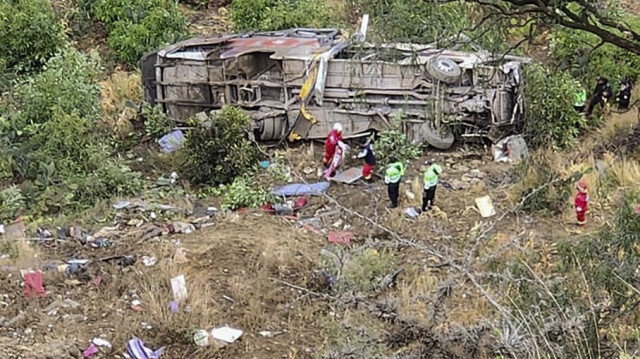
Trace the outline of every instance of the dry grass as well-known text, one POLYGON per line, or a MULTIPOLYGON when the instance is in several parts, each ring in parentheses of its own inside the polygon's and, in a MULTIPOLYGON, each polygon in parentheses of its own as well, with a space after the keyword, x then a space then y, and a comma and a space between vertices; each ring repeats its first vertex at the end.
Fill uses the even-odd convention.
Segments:
POLYGON ((141 78, 139 72, 127 72, 120 70, 116 70, 105 80, 101 84, 101 115, 104 126, 119 135, 125 135, 130 132, 132 126, 131 121, 137 116, 137 106, 142 100, 141 78))

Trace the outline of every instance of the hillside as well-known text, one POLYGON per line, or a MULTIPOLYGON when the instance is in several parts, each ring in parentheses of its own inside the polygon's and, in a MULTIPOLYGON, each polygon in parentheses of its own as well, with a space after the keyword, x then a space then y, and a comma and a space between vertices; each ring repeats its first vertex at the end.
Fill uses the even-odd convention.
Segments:
MULTIPOLYGON (((297 2, 249 1, 63 1, 34 0, 0 3, 0 14, 21 13, 12 24, 0 24, 4 54, 0 59, 0 149, 3 159, 0 169, 0 269, 3 278, 0 305, 0 356, 8 358, 126 358, 128 340, 139 338, 152 350, 164 347, 164 359, 261 358, 634 358, 639 355, 640 231, 640 86, 634 86, 630 110, 618 110, 615 103, 597 109, 589 119, 572 109, 578 84, 591 92, 597 74, 609 78, 616 91, 622 78, 638 80, 640 65, 637 55, 612 44, 600 44, 595 36, 541 21, 536 26, 524 25, 526 17, 490 15, 494 22, 481 20, 491 12, 480 5, 358 1, 306 0, 297 2), (308 202, 292 215, 275 215, 261 205, 282 201, 268 193, 280 185, 321 182, 323 145, 313 141, 257 144, 245 135, 252 118, 239 108, 226 107, 203 123, 179 123, 144 102, 138 61, 142 54, 187 37, 236 31, 335 26, 353 34, 362 13, 371 13, 369 40, 429 42, 463 31, 490 51, 531 56, 532 63, 523 68, 526 123, 521 130, 531 154, 520 163, 495 162, 490 144, 458 140, 449 151, 409 143, 399 127, 381 131, 373 145, 379 160, 373 182, 332 183, 324 195, 304 196, 308 202), (443 167, 433 210, 414 219, 402 211, 421 204, 424 160, 434 160, 443 167), (401 182, 399 207, 390 210, 383 166, 389 154, 401 154, 407 169, 401 182), (244 331, 238 340, 201 347, 194 342, 194 332, 226 326, 244 331), (573 203, 577 181, 586 181, 590 200, 586 227, 577 226, 573 203), (182 148, 171 154, 162 152, 157 140, 178 127, 187 136, 182 148), (43 291, 30 295, 28 269, 41 272, 43 291), (489 197, 496 213, 483 218, 475 199, 489 197), (171 278, 185 277, 186 299, 177 300, 171 278), (348 243, 331 243, 334 235, 348 235, 348 243)), ((625 22, 640 24, 640 8, 632 1, 621 1, 625 22)), ((343 169, 362 166, 354 139, 343 169)))

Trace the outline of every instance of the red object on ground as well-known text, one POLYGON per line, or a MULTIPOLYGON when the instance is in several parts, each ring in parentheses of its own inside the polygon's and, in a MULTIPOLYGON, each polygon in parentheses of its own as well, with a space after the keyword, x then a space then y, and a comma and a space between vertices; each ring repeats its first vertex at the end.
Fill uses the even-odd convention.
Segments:
POLYGON ((589 198, 587 192, 579 191, 576 195, 574 199, 574 207, 576 214, 578 224, 583 225, 586 223, 586 214, 588 207, 588 202, 589 198))
POLYGON ((90 283, 96 287, 99 287, 101 283, 102 279, 101 275, 99 273, 90 283))
POLYGON ((323 163, 329 165, 333 159, 336 149, 338 142, 342 140, 342 136, 337 130, 333 129, 329 133, 325 142, 325 155, 324 153, 323 163))
POLYGON ((362 172, 362 176, 363 174, 364 179, 370 179, 374 169, 375 169, 375 165, 370 165, 365 163, 362 172))
POLYGON ((346 244, 350 243, 351 237, 352 237, 352 233, 344 231, 330 231, 328 235, 328 241, 331 243, 346 243, 346 244))
POLYGON ((308 201, 305 197, 301 197, 296 200, 293 205, 293 210, 296 211, 306 206, 308 202, 308 201))
POLYGON ((640 205, 636 205, 635 213, 638 215, 640 215, 640 205))
POLYGON ((273 214, 275 213, 275 210, 271 204, 267 203, 260 207, 260 209, 261 211, 266 212, 273 214))
POLYGON ((36 297, 34 296, 45 297, 46 293, 43 287, 42 271, 32 271, 24 274, 24 295, 29 298, 36 297))

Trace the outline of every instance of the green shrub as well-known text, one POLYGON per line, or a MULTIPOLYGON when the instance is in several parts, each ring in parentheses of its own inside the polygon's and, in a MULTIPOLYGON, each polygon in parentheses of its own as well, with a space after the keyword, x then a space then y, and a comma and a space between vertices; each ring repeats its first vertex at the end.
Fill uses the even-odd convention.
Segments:
POLYGON ((23 131, 29 126, 32 130, 48 121, 57 109, 65 113, 76 112, 79 117, 92 121, 97 120, 99 112, 99 102, 98 98, 100 89, 98 82, 98 76, 100 72, 99 59, 95 52, 90 58, 70 47, 56 54, 44 66, 42 72, 25 80, 16 86, 14 93, 16 111, 14 126, 19 131, 23 131))
MULTIPOLYGON (((640 57, 628 51, 610 44, 605 44, 593 50, 599 44, 600 39, 594 35, 581 31, 563 28, 555 29, 551 35, 550 54, 557 69, 570 71, 575 78, 581 79, 584 84, 589 85, 590 89, 595 86, 596 76, 601 75, 607 77, 614 85, 623 78, 629 78, 634 82, 640 75, 640 57)), ((640 27, 640 20, 636 19, 635 21, 640 27)))
POLYGON ((380 132, 378 138, 373 145, 377 159, 382 166, 388 164, 390 156, 394 156, 399 160, 406 163, 409 161, 419 157, 422 151, 420 144, 409 141, 403 132, 401 126, 403 115, 401 114, 393 118, 393 127, 387 130, 380 132))
POLYGON ((24 205, 24 197, 22 193, 19 188, 13 185, 0 191, 0 223, 5 223, 8 221, 13 221, 18 215, 20 210, 22 210, 24 205))
POLYGON ((586 124, 586 120, 573 107, 578 86, 569 74, 561 71, 554 73, 540 65, 533 64, 525 67, 525 86, 526 120, 525 129, 529 146, 536 147, 551 145, 557 148, 564 148, 572 144, 586 124))
POLYGON ((333 20, 335 17, 331 7, 323 0, 233 0, 230 7, 230 17, 236 30, 241 31, 249 30, 256 31, 266 31, 287 29, 297 27, 318 27, 335 26, 333 20))
POLYGON ((238 177, 229 185, 223 185, 217 190, 217 194, 222 194, 222 205, 223 209, 235 210, 241 208, 253 208, 263 206, 268 200, 268 194, 266 190, 260 186, 256 186, 250 178, 242 177, 238 177))
POLYGON ((47 61, 65 42, 62 24, 56 17, 49 0, 3 0, 0 4, 0 61, 7 68, 15 68, 19 71, 28 71, 39 67, 47 61))
POLYGON ((255 167, 259 159, 259 152, 256 144, 248 138, 248 133, 252 120, 243 110, 235 107, 227 106, 220 111, 213 114, 207 123, 202 124, 192 119, 192 125, 201 127, 192 130, 187 133, 184 148, 186 159, 182 169, 188 178, 193 182, 199 184, 224 184, 232 182, 235 177, 243 174, 255 167))
POLYGON ((176 9, 155 8, 145 17, 140 22, 120 21, 116 22, 109 34, 108 42, 110 46, 122 60, 131 65, 137 64, 142 56, 147 52, 178 41, 187 34, 187 23, 185 18, 176 9))
POLYGON ((108 42, 119 58, 131 65, 136 65, 142 56, 147 52, 177 41, 188 34, 188 25, 175 0, 96 0, 87 5, 92 17, 96 20, 102 21, 109 32, 108 42))
POLYGON ((144 121, 144 130, 147 137, 151 139, 157 139, 165 135, 174 129, 175 125, 176 125, 175 120, 166 115, 162 110, 161 106, 157 105, 153 107, 145 103, 142 108, 141 113, 140 113, 144 121))
POLYGON ((124 21, 136 23, 140 23, 145 18, 154 10, 158 8, 165 9, 175 8, 177 4, 175 0, 84 0, 89 2, 89 8, 95 20, 102 21, 109 28, 119 21, 124 21))

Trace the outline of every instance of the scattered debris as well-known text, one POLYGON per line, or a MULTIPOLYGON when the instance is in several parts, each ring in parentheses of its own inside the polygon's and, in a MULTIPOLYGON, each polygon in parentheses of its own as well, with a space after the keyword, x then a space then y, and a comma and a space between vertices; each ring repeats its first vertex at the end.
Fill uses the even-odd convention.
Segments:
POLYGON ((187 261, 185 250, 183 247, 178 247, 174 249, 174 250, 172 258, 173 262, 177 264, 186 263, 187 261))
POLYGON ((496 214, 496 212, 494 206, 493 206, 491 198, 487 195, 488 196, 480 197, 475 199, 475 202, 479 210, 482 217, 487 218, 492 216, 496 214))
POLYGON ((402 213, 411 218, 416 218, 420 216, 421 212, 421 211, 419 208, 415 207, 411 206, 413 207, 408 207, 404 209, 402 213))
POLYGON ((405 194, 409 200, 413 200, 415 199, 415 195, 411 190, 407 189, 405 192, 405 194))
POLYGON ((126 345, 127 352, 135 359, 159 359, 164 351, 164 347, 154 351, 146 347, 144 342, 136 337, 128 341, 126 345))
POLYGON ((228 343, 233 343, 242 336, 243 332, 242 330, 235 329, 225 326, 223 327, 217 328, 211 331, 211 335, 214 339, 228 343))
POLYGON ((331 243, 335 243, 337 244, 342 243, 349 244, 351 240, 352 236, 352 233, 344 231, 330 231, 328 235, 328 241, 331 243))
POLYGON ((111 348, 111 343, 108 341, 104 339, 98 337, 94 337, 96 338, 93 338, 92 343, 100 347, 106 347, 111 348))
POLYGON ((169 305, 169 308, 172 313, 177 313, 179 309, 179 304, 178 302, 174 300, 175 301, 171 301, 169 305))
POLYGON ((362 177, 362 167, 353 167, 338 173, 330 179, 340 183, 352 184, 362 177))
POLYGON ((142 256, 141 258, 144 265, 147 266, 153 266, 155 265, 157 261, 156 257, 152 256, 142 256))
POLYGON ((179 149, 182 145, 184 141, 184 135, 182 131, 178 129, 162 137, 158 141, 159 146, 160 144, 161 150, 165 153, 172 153, 179 149))
POLYGON ((189 234, 195 232, 195 228, 193 224, 181 222, 171 222, 169 225, 169 232, 172 233, 176 233, 189 234))
POLYGON ((175 301, 179 303, 186 300, 188 295, 187 292, 186 283, 184 275, 180 275, 171 279, 171 286, 174 298, 175 301))
POLYGON ((88 358, 98 353, 99 351, 97 347, 92 343, 91 343, 88 348, 83 351, 82 353, 84 358, 88 358))
POLYGON ((80 307, 80 303, 77 302, 70 299, 65 299, 64 301, 58 300, 56 300, 50 304, 50 305, 43 309, 43 311, 49 313, 53 311, 55 311, 60 308, 71 308, 71 309, 80 307))
POLYGON ((528 147, 524 139, 521 135, 515 135, 504 138, 493 146, 494 162, 517 162, 525 158, 529 155, 528 147))
POLYGON ((328 189, 331 183, 327 182, 319 182, 317 183, 309 184, 297 183, 284 186, 276 188, 273 192, 276 196, 287 197, 295 196, 314 195, 321 195, 325 193, 328 189))
POLYGON ((24 281, 24 295, 29 298, 38 297, 45 297, 46 293, 43 287, 42 271, 38 270, 28 270, 22 272, 23 277, 24 281))
POLYGON ((141 301, 137 299, 133 299, 131 303, 131 309, 135 310, 136 311, 141 311, 143 310, 141 301))
POLYGON ((270 164, 270 161, 266 160, 264 161, 260 161, 259 163, 261 168, 265 169, 269 168, 270 164))
POLYGON ((262 331, 258 333, 265 338, 270 338, 286 333, 283 331, 275 332, 269 331, 262 331))
POLYGON ((303 169, 303 173, 307 175, 309 175, 313 173, 314 171, 314 169, 310 167, 306 167, 303 169))

